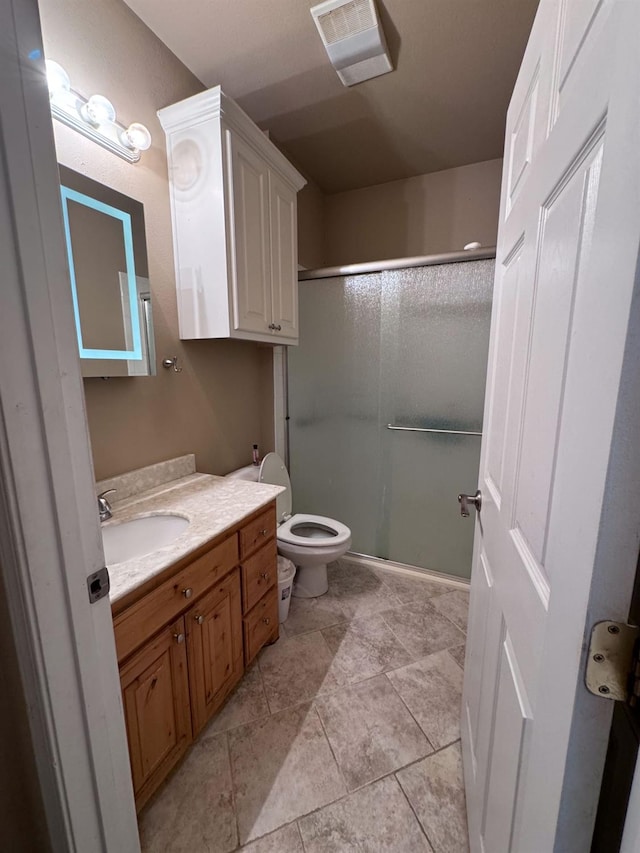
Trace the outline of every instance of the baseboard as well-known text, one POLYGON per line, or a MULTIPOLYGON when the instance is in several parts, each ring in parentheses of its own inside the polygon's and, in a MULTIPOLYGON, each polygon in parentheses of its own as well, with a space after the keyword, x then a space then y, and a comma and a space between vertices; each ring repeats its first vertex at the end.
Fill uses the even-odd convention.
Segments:
POLYGON ((345 558, 359 564, 365 565, 371 568, 378 569, 414 577, 419 577, 451 587, 468 589, 470 585, 469 580, 448 574, 434 571, 393 561, 347 551, 345 558))

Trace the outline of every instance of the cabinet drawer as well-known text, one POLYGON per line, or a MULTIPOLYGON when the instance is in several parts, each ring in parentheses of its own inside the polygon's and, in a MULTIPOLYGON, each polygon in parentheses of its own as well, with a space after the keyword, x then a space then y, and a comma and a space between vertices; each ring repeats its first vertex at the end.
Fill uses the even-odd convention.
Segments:
POLYGON ((114 628, 118 661, 122 661, 150 636, 192 604, 195 599, 211 587, 238 563, 238 547, 237 536, 233 535, 188 565, 168 580, 127 609, 114 619, 114 628))
POLYGON ((262 513, 255 519, 246 524, 240 531, 239 535, 240 539, 240 557, 243 559, 254 551, 270 538, 275 537, 276 525, 275 507, 271 506, 263 513, 262 513))
POLYGON ((277 555, 276 540, 272 539, 252 556, 242 561, 242 589, 243 613, 247 613, 277 581, 277 555))
POLYGON ((279 635, 277 587, 265 595, 243 620, 245 664, 246 667, 253 660, 262 646, 267 642, 277 639, 279 635))

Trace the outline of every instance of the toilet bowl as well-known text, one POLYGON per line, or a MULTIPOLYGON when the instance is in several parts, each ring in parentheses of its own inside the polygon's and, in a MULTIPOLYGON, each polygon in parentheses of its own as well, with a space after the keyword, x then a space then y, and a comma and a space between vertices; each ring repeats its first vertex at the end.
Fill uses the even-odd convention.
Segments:
POLYGON ((292 596, 310 598, 322 595, 328 591, 327 564, 344 555, 351 547, 351 531, 347 526, 331 518, 307 514, 291 514, 292 504, 291 484, 287 470, 281 458, 276 453, 268 453, 260 466, 247 466, 231 473, 229 477, 252 480, 284 487, 284 491, 276 498, 278 552, 296 565, 297 571, 292 596))

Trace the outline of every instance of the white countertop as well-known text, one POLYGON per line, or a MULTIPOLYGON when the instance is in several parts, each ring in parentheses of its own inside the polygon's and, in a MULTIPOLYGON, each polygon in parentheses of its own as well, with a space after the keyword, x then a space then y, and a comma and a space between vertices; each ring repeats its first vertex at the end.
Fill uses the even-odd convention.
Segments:
POLYGON ((181 515, 190 521, 187 529, 169 544, 157 550, 138 558, 108 566, 110 578, 110 600, 113 604, 175 563, 232 527, 276 498, 282 487, 203 474, 194 473, 147 490, 126 499, 112 503, 113 518, 103 524, 103 528, 137 517, 167 514, 181 515))

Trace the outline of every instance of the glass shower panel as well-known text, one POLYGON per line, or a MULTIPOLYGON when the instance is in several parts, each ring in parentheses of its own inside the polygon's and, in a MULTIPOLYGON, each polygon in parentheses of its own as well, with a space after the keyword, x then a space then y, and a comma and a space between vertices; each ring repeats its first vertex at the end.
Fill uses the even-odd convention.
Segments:
POLYGON ((382 272, 381 373, 381 412, 386 430, 382 443, 381 478, 385 485, 379 525, 378 555, 400 562, 468 577, 470 572, 474 525, 461 520, 456 497, 459 491, 476 491, 481 439, 480 435, 455 435, 455 431, 481 433, 482 425, 494 262, 485 260, 382 272), (446 430, 442 433, 409 430, 446 430), (395 431, 387 426, 409 428, 395 431))
POLYGON ((352 532, 354 550, 372 555, 376 550, 376 530, 379 516, 380 474, 379 398, 381 280, 379 274, 301 282, 299 301, 301 346, 290 349, 289 362, 289 466, 293 489, 294 511, 322 515, 344 520, 352 532))
POLYGON ((409 431, 413 429, 481 431, 494 261, 472 261, 460 263, 299 282, 301 346, 289 350, 290 466, 295 511, 331 516, 345 522, 353 532, 352 551, 467 577, 470 573, 473 524, 460 518, 456 497, 459 490, 476 490, 481 437, 409 431), (391 431, 388 425, 409 428, 391 431))

